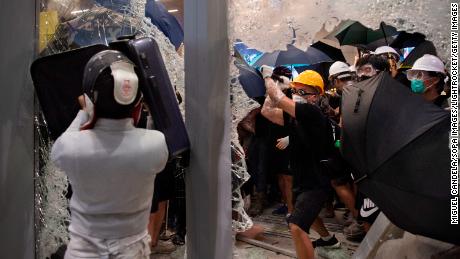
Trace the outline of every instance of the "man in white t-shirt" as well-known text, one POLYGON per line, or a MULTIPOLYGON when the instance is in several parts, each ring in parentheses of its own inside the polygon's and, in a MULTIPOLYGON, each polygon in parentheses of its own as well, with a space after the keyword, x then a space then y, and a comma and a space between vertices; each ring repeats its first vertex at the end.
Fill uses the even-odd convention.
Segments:
POLYGON ((70 126, 55 142, 52 149, 51 158, 55 165, 67 174, 74 193, 70 201, 71 219, 69 228, 70 238, 65 258, 150 258, 150 237, 147 232, 155 175, 165 167, 168 157, 168 152, 164 135, 158 131, 135 128, 132 113, 138 105, 141 95, 138 89, 138 79, 135 73, 133 64, 121 52, 110 50, 97 53, 87 64, 82 85, 87 98, 79 97, 82 108, 70 126), (94 109, 90 106, 94 103, 94 109))

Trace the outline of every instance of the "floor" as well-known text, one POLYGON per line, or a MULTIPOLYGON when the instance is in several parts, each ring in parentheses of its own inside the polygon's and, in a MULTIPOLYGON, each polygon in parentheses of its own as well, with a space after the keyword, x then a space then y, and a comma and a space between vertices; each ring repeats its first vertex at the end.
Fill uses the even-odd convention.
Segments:
MULTIPOLYGON (((234 246, 233 258, 238 259, 286 259, 295 258, 295 251, 292 240, 283 216, 275 216, 270 213, 275 208, 267 208, 262 215, 253 219, 254 223, 264 226, 265 231, 261 239, 256 241, 248 240, 248 242, 237 240, 234 246), (276 252, 270 250, 276 250, 276 252), (263 247, 268 247, 268 249, 263 247)), ((335 219, 342 216, 343 211, 335 210, 336 218, 324 218, 323 219, 328 230, 337 237, 341 243, 341 247, 337 249, 316 249, 316 258, 344 259, 351 258, 352 253, 358 248, 359 243, 346 240, 343 234, 343 228, 335 219)), ((185 250, 185 246, 180 246, 176 251, 169 255, 152 255, 151 258, 162 259, 175 259, 184 258, 185 250)), ((320 237, 312 231, 309 236, 313 240, 320 237)))

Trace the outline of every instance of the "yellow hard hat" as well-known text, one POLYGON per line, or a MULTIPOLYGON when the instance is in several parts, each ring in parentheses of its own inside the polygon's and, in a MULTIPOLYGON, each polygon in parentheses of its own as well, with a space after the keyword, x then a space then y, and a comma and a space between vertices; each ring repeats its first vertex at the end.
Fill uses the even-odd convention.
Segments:
POLYGON ((296 87, 296 84, 300 84, 305 85, 316 87, 320 92, 320 94, 324 94, 324 83, 322 78, 320 74, 315 71, 311 70, 306 70, 299 74, 291 83, 291 87, 296 87))

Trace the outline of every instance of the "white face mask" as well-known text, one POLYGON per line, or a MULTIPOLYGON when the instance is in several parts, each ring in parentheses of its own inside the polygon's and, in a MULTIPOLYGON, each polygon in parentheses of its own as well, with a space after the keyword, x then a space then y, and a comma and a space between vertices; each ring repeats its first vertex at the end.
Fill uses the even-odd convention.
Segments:
POLYGON ((294 94, 293 97, 293 101, 297 103, 307 103, 307 100, 300 96, 294 94))

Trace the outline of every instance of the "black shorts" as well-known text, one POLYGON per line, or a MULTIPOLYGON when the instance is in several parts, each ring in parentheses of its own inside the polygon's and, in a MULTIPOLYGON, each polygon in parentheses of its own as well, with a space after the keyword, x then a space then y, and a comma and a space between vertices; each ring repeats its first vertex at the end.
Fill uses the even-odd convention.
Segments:
POLYGON ((174 186, 175 178, 174 180, 175 161, 171 162, 168 162, 164 170, 157 174, 154 185, 154 192, 151 209, 151 213, 155 213, 158 209, 158 204, 162 201, 166 201, 172 199, 174 196, 175 184, 174 186))
POLYGON ((376 204, 374 204, 372 200, 368 198, 363 194, 359 192, 356 198, 356 201, 355 208, 359 210, 359 212, 357 220, 359 221, 366 222, 370 224, 373 224, 377 217, 380 213, 380 209, 378 208, 376 204))
POLYGON ((318 216, 324 204, 328 198, 328 191, 324 189, 315 189, 313 190, 305 191, 294 195, 293 199, 294 207, 292 214, 288 217, 287 221, 298 226, 303 230, 308 233, 309 233, 310 228, 314 221, 318 216))
POLYGON ((292 175, 292 174, 289 169, 289 153, 287 149, 283 150, 279 150, 279 149, 275 147, 275 148, 271 150, 270 155, 269 162, 268 160, 269 165, 268 169, 270 170, 270 174, 273 175, 281 174, 286 175, 292 175))

